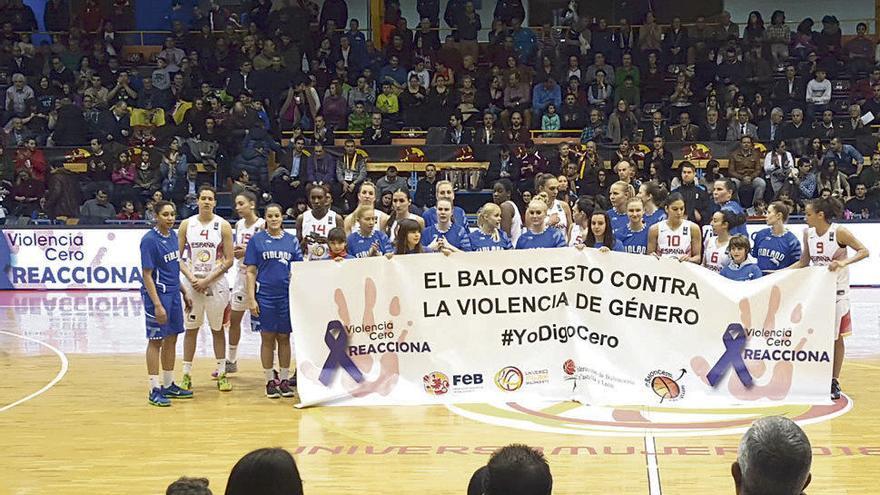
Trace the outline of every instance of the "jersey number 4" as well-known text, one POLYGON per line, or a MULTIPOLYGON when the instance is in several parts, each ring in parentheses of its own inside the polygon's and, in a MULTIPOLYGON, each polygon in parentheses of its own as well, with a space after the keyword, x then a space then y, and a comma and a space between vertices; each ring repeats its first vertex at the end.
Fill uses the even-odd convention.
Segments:
POLYGON ((200 236, 207 240, 209 236, 209 233, 207 229, 205 229, 201 231, 199 235, 200 236))

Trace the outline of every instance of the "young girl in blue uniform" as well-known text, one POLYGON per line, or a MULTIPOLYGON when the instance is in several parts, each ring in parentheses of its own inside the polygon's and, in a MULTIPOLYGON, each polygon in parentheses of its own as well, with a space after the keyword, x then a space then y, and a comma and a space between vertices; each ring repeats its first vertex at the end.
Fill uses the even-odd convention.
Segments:
POLYGON ((155 227, 145 234, 140 243, 140 250, 143 284, 141 291, 144 307, 148 343, 146 357, 149 385, 148 403, 152 405, 162 407, 170 406, 170 399, 190 399, 193 395, 192 391, 183 390, 173 382, 173 376, 177 336, 184 331, 182 297, 187 308, 193 304, 180 284, 179 249, 177 236, 173 229, 177 213, 173 203, 161 200, 154 207, 157 219, 155 227), (161 383, 159 376, 160 361, 163 372, 161 383))
POLYGON ((597 249, 602 252, 614 251, 619 252, 624 252, 623 244, 615 238, 610 225, 611 223, 607 212, 599 211, 594 211, 590 219, 590 228, 588 233, 584 242, 585 246, 597 249))
POLYGON ((431 252, 429 248, 423 247, 421 243, 422 233, 421 223, 414 219, 406 218, 397 222, 397 232, 394 247, 394 255, 418 254, 431 252))
POLYGON ((734 235, 728 243, 728 247, 730 259, 730 263, 720 270, 720 274, 726 278, 737 281, 742 281, 753 280, 761 277, 762 273, 754 258, 750 256, 750 244, 748 238, 743 235, 734 235))
POLYGON ((545 227, 545 220, 548 208, 545 193, 541 193, 531 200, 526 211, 526 217, 527 229, 519 238, 516 245, 516 249, 532 249, 566 247, 566 242, 565 235, 558 229, 545 227))
POLYGON ((282 229, 283 210, 281 206, 273 203, 267 206, 265 212, 265 229, 258 232, 252 237, 246 248, 244 263, 247 267, 247 286, 253 330, 261 333, 261 360, 267 382, 266 394, 268 398, 293 397, 290 378, 291 354, 290 335, 292 331, 289 308, 289 290, 291 263, 303 261, 303 253, 296 237, 282 229), (278 381, 274 376, 273 364, 276 345, 280 370, 278 381))
POLYGON ((453 206, 451 201, 447 199, 438 199, 435 207, 437 222, 425 228, 422 234, 421 242, 423 246, 427 247, 436 252, 442 252, 446 254, 459 251, 471 251, 471 245, 467 227, 460 223, 453 223, 453 206))
POLYGON ((624 252, 643 255, 647 254, 648 234, 650 226, 645 223, 644 207, 641 199, 637 198, 632 198, 627 203, 627 213, 629 220, 628 224, 622 228, 614 232, 616 239, 622 243, 624 252))
POLYGON ((510 239, 507 235, 501 228, 502 212, 500 207, 494 203, 487 203, 479 210, 477 221, 478 229, 469 233, 471 247, 473 251, 484 251, 507 250, 513 248, 510 239))
POLYGON ((769 227, 760 231, 755 235, 752 253, 764 275, 786 268, 799 261, 802 250, 801 243, 797 236, 788 230, 785 225, 791 210, 784 202, 774 202, 769 205, 766 217, 766 223, 769 227))
POLYGON ((362 258, 382 255, 392 253, 393 249, 387 235, 383 232, 374 228, 377 220, 376 213, 373 206, 365 205, 361 205, 351 214, 356 225, 352 232, 348 237, 347 241, 348 247, 348 254, 357 258, 362 258))

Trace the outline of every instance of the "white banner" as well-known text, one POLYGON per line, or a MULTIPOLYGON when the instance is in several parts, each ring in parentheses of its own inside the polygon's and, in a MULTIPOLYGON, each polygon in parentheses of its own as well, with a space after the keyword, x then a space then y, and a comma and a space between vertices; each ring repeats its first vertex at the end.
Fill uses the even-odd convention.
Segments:
POLYGON ((697 265, 652 257, 563 248, 545 250, 416 255, 343 261, 294 264, 291 286, 291 308, 298 372, 298 388, 303 404, 368 405, 453 403, 534 400, 572 400, 595 405, 718 407, 761 404, 828 404, 834 334, 835 278, 825 267, 791 271, 748 282, 732 282, 697 265))

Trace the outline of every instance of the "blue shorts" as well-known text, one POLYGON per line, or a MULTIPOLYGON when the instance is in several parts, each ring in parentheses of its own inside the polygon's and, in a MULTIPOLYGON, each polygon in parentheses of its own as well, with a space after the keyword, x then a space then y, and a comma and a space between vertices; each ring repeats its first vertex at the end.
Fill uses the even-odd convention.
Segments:
POLYGON ((260 310, 258 318, 251 314, 251 324, 253 332, 268 332, 284 334, 290 334, 292 330, 290 318, 289 301, 288 297, 280 297, 268 298, 257 295, 256 300, 260 310))
POLYGON ((144 309, 146 328, 146 338, 150 340, 158 340, 179 334, 184 331, 184 327, 183 310, 180 291, 176 290, 169 292, 159 292, 158 295, 162 305, 167 315, 167 322, 163 325, 159 325, 155 317, 155 308, 152 301, 145 291, 141 291, 144 303, 144 309))

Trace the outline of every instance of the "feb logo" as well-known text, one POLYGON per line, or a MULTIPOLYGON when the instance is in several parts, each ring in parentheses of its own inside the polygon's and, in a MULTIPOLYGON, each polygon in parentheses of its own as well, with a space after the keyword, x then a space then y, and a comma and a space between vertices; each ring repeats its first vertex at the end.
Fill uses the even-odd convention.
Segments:
POLYGON ((423 376, 423 385, 426 392, 431 395, 437 396, 446 394, 449 391, 450 385, 449 379, 447 375, 439 371, 435 371, 423 376))
POLYGON ((210 261, 211 257, 210 253, 206 250, 200 250, 197 255, 198 261, 202 263, 206 263, 210 261))
POLYGON ((494 381, 497 387, 502 390, 508 392, 512 392, 521 388, 524 382, 524 376, 521 370, 516 367, 511 366, 507 366, 497 372, 494 377, 494 381))
POLYGON ((576 363, 571 359, 567 359, 563 364, 563 370, 565 374, 569 376, 573 376, 577 370, 576 363))
POLYGON ((668 372, 661 370, 652 371, 645 380, 645 384, 660 398, 660 403, 667 401, 676 401, 682 399, 685 394, 684 386, 678 383, 685 374, 686 370, 682 369, 677 378, 668 372))

